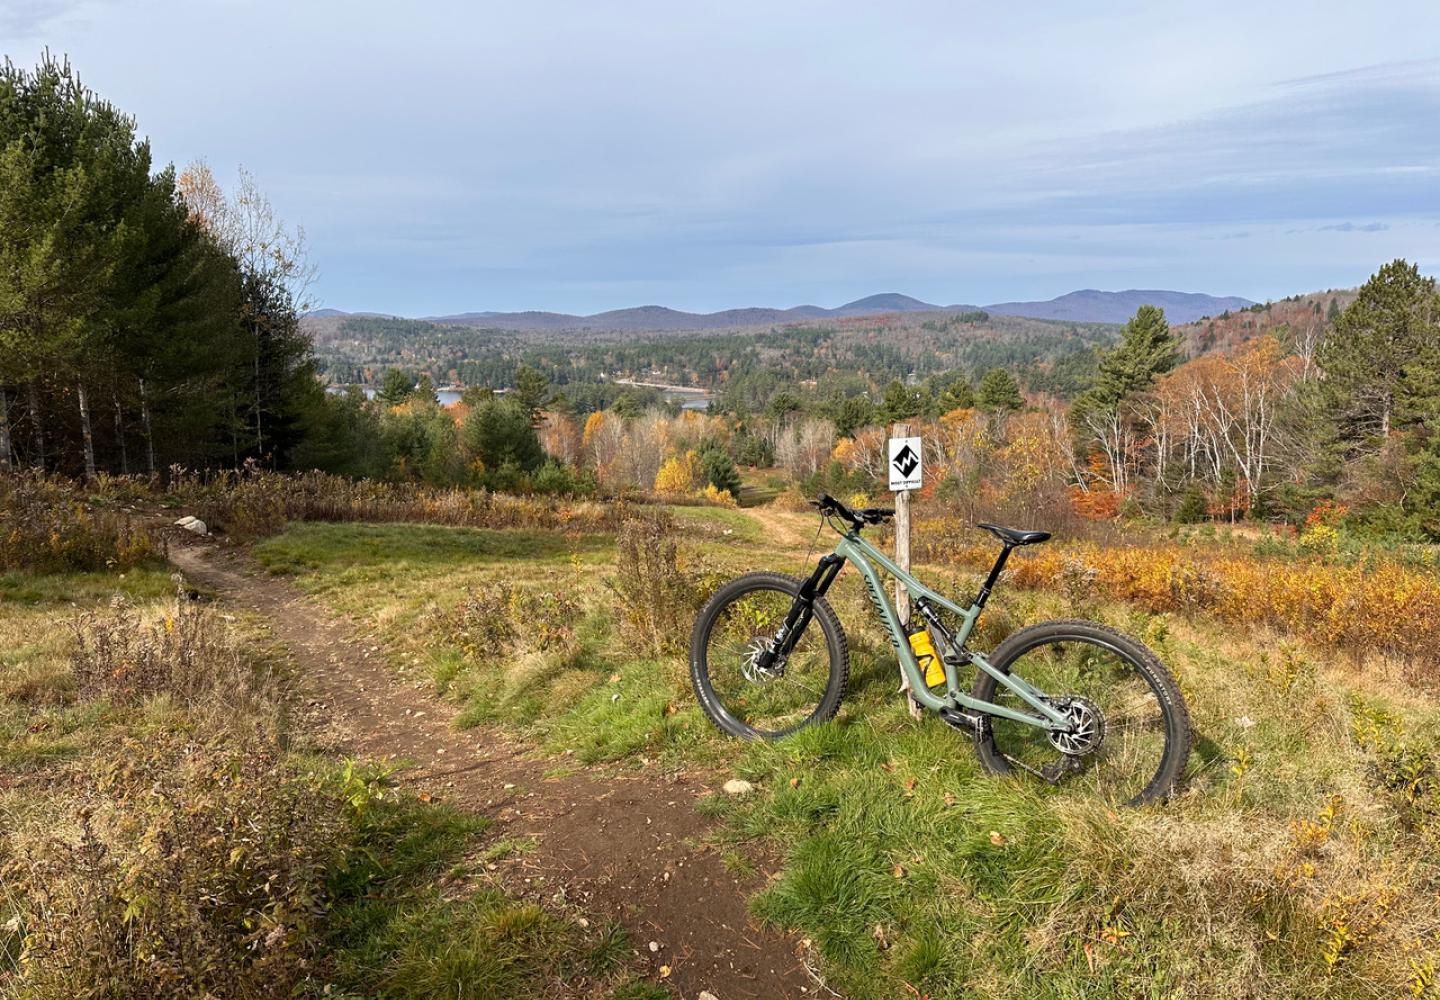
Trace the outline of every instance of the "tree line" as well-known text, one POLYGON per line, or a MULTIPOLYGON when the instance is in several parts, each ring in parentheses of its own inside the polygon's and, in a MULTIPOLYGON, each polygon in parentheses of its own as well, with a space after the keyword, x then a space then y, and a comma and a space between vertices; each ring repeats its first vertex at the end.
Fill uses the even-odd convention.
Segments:
POLYGON ((170 165, 154 170, 149 143, 137 135, 135 121, 86 87, 69 63, 47 54, 33 71, 6 61, 0 69, 0 467, 25 467, 93 476, 100 472, 155 472, 171 463, 236 465, 250 458, 281 467, 301 456, 307 427, 324 407, 309 344, 297 320, 311 272, 305 261, 303 233, 286 228, 247 173, 228 195, 202 163, 179 173, 170 165))

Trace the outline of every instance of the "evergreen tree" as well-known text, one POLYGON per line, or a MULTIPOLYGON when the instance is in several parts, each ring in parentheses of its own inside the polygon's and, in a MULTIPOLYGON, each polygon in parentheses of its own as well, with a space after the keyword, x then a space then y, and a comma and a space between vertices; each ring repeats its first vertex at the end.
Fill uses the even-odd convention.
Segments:
POLYGON ((438 405, 438 395, 432 378, 427 374, 421 374, 409 396, 411 400, 428 405, 438 405))
POLYGON ((1017 382, 1010 372, 1002 368, 991 368, 982 378, 975 395, 976 403, 981 410, 992 413, 1017 410, 1023 407, 1024 401, 1017 382))
POLYGON ((1385 265, 1363 285, 1357 298, 1341 315, 1315 357, 1324 374, 1323 391, 1336 418, 1335 434, 1353 451, 1369 439, 1386 437, 1394 424, 1409 425, 1431 413, 1439 394, 1437 355, 1440 350, 1440 303, 1435 279, 1421 276, 1417 265, 1399 259, 1385 265))
POLYGON ((858 395, 843 399, 835 410, 834 417, 837 433, 842 437, 851 437, 859 430, 871 425, 875 421, 876 411, 874 404, 866 396, 858 395))
POLYGON ((474 409, 466 419, 462 433, 462 444, 469 455, 482 463, 485 473, 491 476, 509 467, 519 472, 534 472, 544 463, 546 456, 528 412, 518 400, 498 397, 474 409))
POLYGON ((916 418, 923 412, 925 401, 918 387, 908 386, 896 378, 887 385, 883 399, 878 409, 878 416, 881 423, 887 425, 916 418))
POLYGON ((415 382, 411 377, 401 370, 396 368, 392 368, 385 371, 375 397, 378 401, 388 406, 397 406, 406 400, 414 390, 415 382))
POLYGON ((771 396, 766 407, 767 414, 776 419, 782 419, 791 414, 802 411, 804 407, 802 400, 793 392, 782 387, 771 396))
POLYGON ((727 491, 738 500, 741 486, 741 478, 731 457, 718 442, 707 442, 698 453, 700 471, 707 483, 714 486, 718 490, 727 491))
POLYGON ((968 380, 960 379, 950 384, 941 394, 938 399, 938 409, 941 414, 948 413, 958 409, 968 409, 976 406, 976 394, 968 380))
POLYGON ((1150 387, 1158 376, 1174 369, 1181 359, 1180 338, 1171 332, 1162 309, 1152 305, 1142 305, 1124 327, 1120 343, 1101 356, 1094 385, 1080 398, 1085 406, 1112 409, 1128 397, 1150 387))
POLYGON ((538 427, 544 411, 551 403, 554 395, 547 377, 540 371, 526 364, 522 364, 516 368, 513 396, 529 415, 532 425, 538 427))

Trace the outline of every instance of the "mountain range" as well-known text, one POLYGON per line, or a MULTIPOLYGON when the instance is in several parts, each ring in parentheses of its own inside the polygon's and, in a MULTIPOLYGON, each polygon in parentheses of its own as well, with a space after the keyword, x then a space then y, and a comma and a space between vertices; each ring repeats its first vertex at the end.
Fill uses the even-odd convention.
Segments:
MULTIPOLYGON (((756 307, 731 309, 710 313, 691 313, 654 305, 615 310, 585 316, 543 311, 506 312, 484 311, 420 318, 437 324, 518 330, 686 331, 802 322, 807 320, 907 313, 962 313, 983 311, 997 315, 1087 323, 1117 323, 1126 321, 1142 303, 1161 306, 1172 323, 1180 324, 1253 305, 1249 299, 1162 290, 1129 290, 1114 292, 1085 289, 1044 301, 1008 302, 985 306, 932 304, 895 292, 871 295, 831 309, 807 304, 786 309, 756 307)), ((331 308, 308 314, 314 317, 343 317, 349 315, 382 315, 374 313, 347 313, 331 308)))

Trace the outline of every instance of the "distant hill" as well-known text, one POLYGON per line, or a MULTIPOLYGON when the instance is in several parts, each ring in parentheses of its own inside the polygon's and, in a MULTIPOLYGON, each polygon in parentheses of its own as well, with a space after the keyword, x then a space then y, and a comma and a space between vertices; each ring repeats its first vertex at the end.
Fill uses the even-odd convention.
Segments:
MULTIPOLYGON (((653 304, 586 315, 541 311, 504 312, 484 311, 422 317, 427 322, 443 325, 515 331, 548 331, 670 332, 748 328, 829 319, 918 313, 951 314, 978 312, 981 307, 961 304, 935 305, 894 291, 866 296, 833 308, 805 305, 784 309, 761 307, 736 308, 710 313, 692 313, 653 304)), ((1248 299, 1159 290, 1134 290, 1115 292, 1082 289, 1044 302, 1009 302, 983 307, 988 313, 1034 319, 1084 323, 1121 323, 1131 317, 1140 305, 1150 303, 1163 307, 1172 323, 1181 324, 1253 305, 1248 299)), ((313 320, 340 319, 348 315, 381 315, 374 313, 348 314, 333 308, 308 314, 313 320)))
POLYGON ((914 312, 971 311, 971 306, 939 306, 898 293, 881 293, 853 301, 832 309, 808 304, 786 309, 759 307, 736 308, 710 313, 693 313, 652 305, 615 310, 589 315, 578 315, 550 312, 471 312, 423 318, 437 324, 485 327, 512 330, 590 330, 659 332, 750 327, 771 324, 784 324, 831 317, 846 317, 914 312))
POLYGON ((1218 297, 1205 294, 1158 290, 1129 290, 1114 292, 1086 289, 1068 293, 1047 301, 1009 302, 985 306, 985 310, 994 314, 1077 322, 1123 323, 1131 317, 1141 305, 1151 304, 1161 307, 1172 324, 1188 323, 1206 317, 1244 309, 1254 305, 1253 301, 1239 297, 1218 297))
POLYGON ((1278 335, 1287 345, 1315 344, 1328 328, 1333 314, 1343 310, 1353 302, 1359 289, 1330 289, 1324 291, 1300 294, 1226 313, 1220 313, 1186 324, 1176 324, 1174 328, 1183 340, 1187 353, 1193 356, 1211 352, 1229 352, 1259 336, 1270 334, 1278 335))

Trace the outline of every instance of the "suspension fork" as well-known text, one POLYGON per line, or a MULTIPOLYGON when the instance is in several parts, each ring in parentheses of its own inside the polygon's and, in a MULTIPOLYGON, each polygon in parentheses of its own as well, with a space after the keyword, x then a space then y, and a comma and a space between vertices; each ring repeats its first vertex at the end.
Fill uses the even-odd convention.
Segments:
POLYGON ((760 652, 755 662, 761 670, 771 670, 777 660, 782 660, 789 655, 812 618, 815 601, 824 596, 843 567, 845 558, 833 553, 820 559, 815 569, 796 595, 786 617, 768 647, 760 652))

